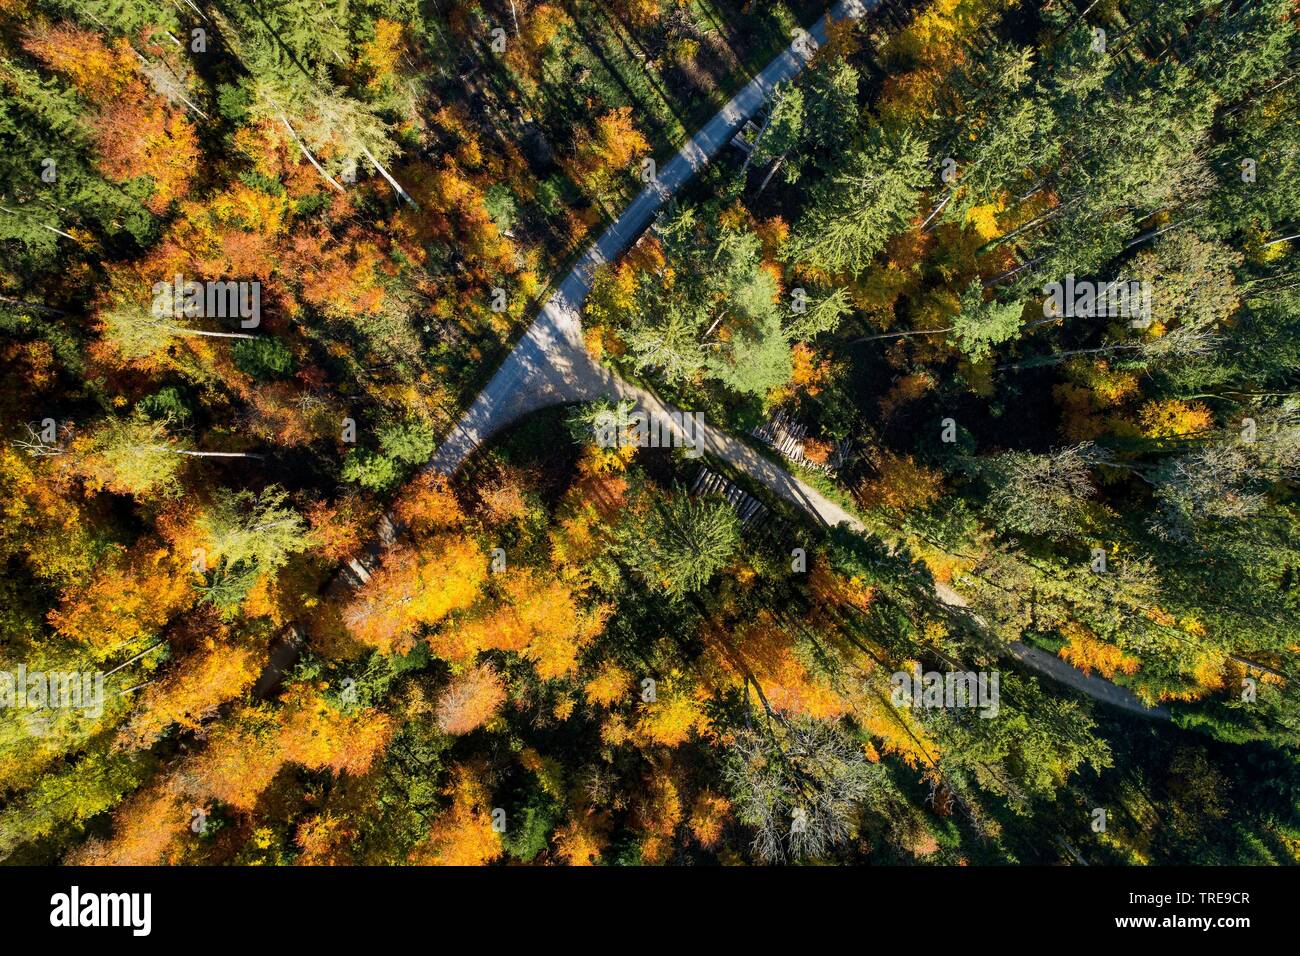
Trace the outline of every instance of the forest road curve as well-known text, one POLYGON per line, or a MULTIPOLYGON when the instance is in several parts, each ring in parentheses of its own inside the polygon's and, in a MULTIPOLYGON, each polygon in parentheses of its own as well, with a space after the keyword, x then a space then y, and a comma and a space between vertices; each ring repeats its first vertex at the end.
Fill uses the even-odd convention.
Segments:
POLYGON ((529 413, 552 405, 593 399, 610 393, 610 374, 591 360, 583 343, 580 314, 597 269, 627 251, 649 225, 660 209, 721 151, 746 121, 754 116, 781 83, 795 78, 827 37, 827 20, 860 19, 876 5, 875 0, 842 0, 806 32, 795 39, 690 138, 582 256, 544 305, 517 345, 438 448, 427 467, 441 474, 452 474, 484 440, 529 413))

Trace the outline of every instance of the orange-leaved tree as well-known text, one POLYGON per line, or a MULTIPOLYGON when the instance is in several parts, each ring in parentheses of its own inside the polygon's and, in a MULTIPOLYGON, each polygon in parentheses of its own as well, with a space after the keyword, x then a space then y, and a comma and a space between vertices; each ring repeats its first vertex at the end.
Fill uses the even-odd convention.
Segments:
POLYGON ((92 106, 95 114, 91 124, 100 167, 108 178, 121 182, 145 175, 153 184, 153 193, 145 204, 152 212, 163 213, 174 199, 184 196, 201 157, 194 128, 181 112, 151 90, 140 71, 135 53, 126 38, 119 38, 110 46, 94 33, 63 23, 54 26, 38 25, 30 30, 23 46, 50 67, 66 76, 92 106))
POLYGON ((454 676, 438 701, 436 709, 436 723, 443 732, 452 735, 464 734, 484 725, 499 711, 506 698, 506 690, 499 674, 490 664, 483 663, 454 676))
MULTIPOLYGON (((120 745, 133 748, 149 748, 166 729, 174 724, 189 730, 198 730, 203 721, 215 714, 220 705, 237 697, 252 685, 261 669, 261 658, 252 648, 208 637, 199 647, 180 657, 169 665, 166 675, 143 690, 131 719, 119 732, 117 739, 120 745)), ((203 616, 214 630, 221 630, 223 625, 214 612, 203 616)))
POLYGON ((124 553, 104 563, 87 585, 65 589, 58 608, 49 613, 49 622, 61 636, 86 646, 95 654, 106 656, 116 650, 159 635, 171 617, 195 603, 198 594, 193 585, 194 580, 182 558, 155 538, 146 538, 124 553))
POLYGON ((492 649, 516 652, 533 661, 542 680, 562 677, 576 669, 578 655, 603 629, 609 610, 605 605, 586 610, 580 602, 581 592, 561 577, 545 577, 538 569, 524 568, 508 571, 502 577, 500 603, 455 627, 449 628, 431 638, 430 647, 440 656, 453 661, 467 661, 480 651, 492 649))
POLYGON ((352 637, 385 653, 403 652, 414 645, 415 630, 421 625, 437 623, 454 611, 466 608, 476 600, 488 574, 487 559, 478 543, 462 536, 447 534, 429 540, 416 549, 400 545, 386 553, 381 567, 371 578, 359 595, 344 608, 343 617, 352 637))
POLYGON ((567 169, 571 178, 592 192, 597 199, 605 198, 615 184, 619 175, 631 172, 634 160, 648 155, 650 147, 646 137, 635 127, 629 106, 623 106, 609 111, 597 118, 594 130, 579 130, 574 155, 568 162, 567 169))
POLYGON ((449 789, 452 805, 435 820, 428 839, 412 853, 412 862, 428 865, 461 866, 481 865, 497 859, 503 851, 502 838, 492 824, 490 794, 484 782, 485 770, 480 765, 471 763, 455 767, 449 789))

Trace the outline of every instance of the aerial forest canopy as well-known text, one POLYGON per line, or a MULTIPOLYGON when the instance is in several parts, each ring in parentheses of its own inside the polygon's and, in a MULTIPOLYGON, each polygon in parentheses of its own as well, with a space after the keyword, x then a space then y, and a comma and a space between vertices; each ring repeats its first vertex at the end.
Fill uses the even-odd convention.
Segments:
POLYGON ((1290 0, 888 0, 809 35, 828 3, 726 0, 0 0, 0 862, 85 864, 1300 863, 1300 9, 1290 0), (620 394, 557 387, 450 469, 430 466, 505 360, 523 354, 540 380, 620 382, 620 394), (652 222, 591 273, 572 340, 533 333, 574 265, 645 189, 663 200, 652 222), (806 58, 687 181, 658 182, 674 155, 792 43, 806 58), (671 440, 649 441, 627 396, 635 390, 680 411, 671 440))

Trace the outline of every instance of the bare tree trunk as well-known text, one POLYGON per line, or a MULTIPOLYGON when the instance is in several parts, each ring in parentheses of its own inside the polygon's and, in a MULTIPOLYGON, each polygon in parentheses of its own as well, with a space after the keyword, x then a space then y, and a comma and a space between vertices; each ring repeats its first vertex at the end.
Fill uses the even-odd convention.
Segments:
POLYGON ((999 237, 995 240, 996 244, 1001 244, 1044 222, 1049 221, 1062 213, 1071 206, 1078 202, 1080 196, 1063 204, 1055 207, 1009 233, 999 237))
POLYGON ((721 321, 726 317, 727 313, 725 312, 717 317, 701 338, 701 342, 705 341, 721 321))
POLYGON ((105 679, 121 670, 136 661, 142 658, 163 645, 164 641, 159 641, 144 651, 130 658, 126 661, 111 670, 104 675, 105 679))
POLYGON ((1040 179, 1030 190, 1016 197, 1016 201, 1017 203, 1025 201, 1043 189, 1045 180, 1040 179))
POLYGON ((1264 248, 1270 247, 1270 246, 1300 238, 1300 233, 1296 233, 1291 235, 1274 240, 1264 244, 1264 248))
POLYGON ((167 329, 174 334, 184 336, 196 336, 241 339, 256 339, 260 336, 246 333, 218 332, 192 329, 185 329, 177 327, 168 326, 167 329))
POLYGON ((756 194, 756 198, 761 195, 768 185, 775 174, 781 167, 785 161, 787 154, 783 153, 773 164, 771 168, 761 184, 759 189, 756 194))
POLYGON ((1038 360, 1031 360, 1024 362, 998 366, 996 370, 1018 370, 1023 368, 1056 365, 1071 357, 1079 355, 1101 354, 1125 350, 1133 350, 1141 347, 1135 344, 1116 344, 1107 346, 1084 349, 1067 350, 1050 354, 1038 360))
POLYGON ((414 200, 377 160, 364 144, 361 144, 361 149, 364 154, 381 174, 400 197, 413 207, 419 209, 418 205, 414 200))
MULTIPOLYGON (((205 120, 209 119, 208 115, 191 100, 185 94, 181 86, 180 78, 165 60, 160 61, 165 69, 170 73, 176 84, 173 92, 192 110, 205 120)), ((147 68, 153 65, 138 50, 132 49, 142 64, 147 68)), ((168 35, 179 46, 183 48, 183 44, 168 31, 168 35)))
MULTIPOLYGON (((56 228, 43 223, 38 223, 41 227, 66 238, 79 242, 75 237, 56 228)), ((22 216, 25 214, 5 206, 0 206, 0 210, 7 212, 13 215, 22 216)))
POLYGON ((124 696, 150 684, 155 682, 151 680, 133 686, 115 694, 114 697, 119 697, 124 696))
POLYGON ((1093 0, 1086 8, 1077 15, 1076 20, 1083 19, 1097 4, 1100 0, 1093 0))
POLYGON ((1035 265, 1044 260, 1047 256, 1043 255, 1035 258, 985 283, 986 288, 996 284, 1021 272, 1035 265))
POLYGON ((885 333, 861 337, 850 341, 848 344, 856 344, 869 341, 891 338, 908 337, 944 333, 954 331, 956 327, 948 327, 946 328, 931 330, 915 330, 899 332, 885 333))
POLYGON ((1124 248, 1126 250, 1156 237, 1166 232, 1176 228, 1194 220, 1200 217, 1194 216, 1168 225, 1159 229, 1151 231, 1136 238, 1128 243, 1124 248))
POLYGON ((923 231, 926 231, 926 228, 936 215, 944 209, 954 194, 954 191, 950 189, 944 198, 931 212, 919 228, 923 231))
POLYGON ((67 312, 43 304, 30 302, 17 298, 0 295, 0 303, 6 304, 25 309, 41 313, 55 315, 67 315, 67 312))
POLYGON ((297 135, 285 116, 282 113, 280 117, 283 124, 290 133, 304 155, 323 178, 341 193, 345 192, 344 188, 324 170, 297 135))
POLYGON ((171 453, 188 456, 197 457, 213 457, 234 458, 261 459, 265 457, 260 454, 244 452, 214 452, 200 451, 166 448, 165 450, 171 453))

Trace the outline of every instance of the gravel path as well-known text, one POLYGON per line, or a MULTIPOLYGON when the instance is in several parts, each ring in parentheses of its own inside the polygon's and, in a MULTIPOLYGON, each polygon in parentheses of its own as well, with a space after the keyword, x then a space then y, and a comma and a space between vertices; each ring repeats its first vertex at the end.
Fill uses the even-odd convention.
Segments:
MULTIPOLYGON (((643 190, 585 253, 546 303, 526 333, 435 454, 428 467, 445 474, 453 472, 488 437, 529 413, 554 404, 590 400, 605 395, 622 394, 625 387, 590 358, 583 344, 580 314, 597 268, 614 260, 635 242, 664 204, 725 147, 744 122, 754 116, 780 83, 798 76, 811 54, 798 51, 793 44, 771 62, 691 138, 659 171, 655 181, 643 190)), ((829 12, 835 19, 860 18, 876 5, 874 0, 842 0, 829 12)), ((807 32, 820 44, 826 41, 825 16, 807 32)))

